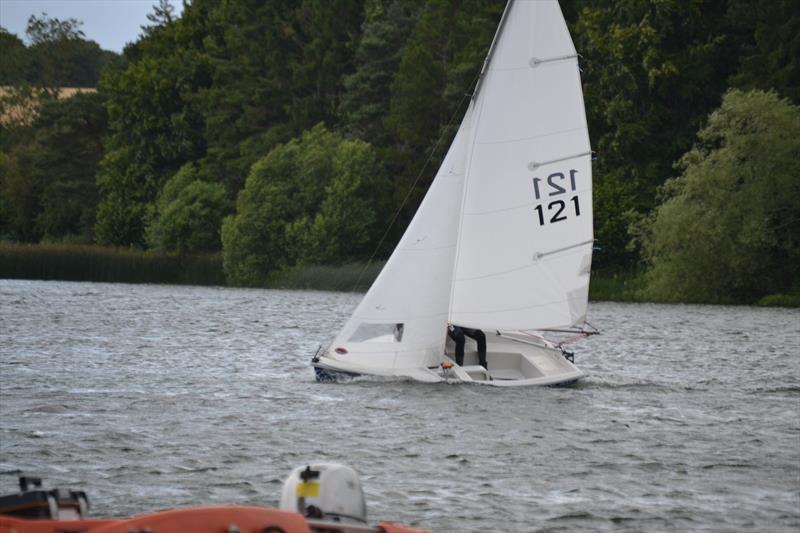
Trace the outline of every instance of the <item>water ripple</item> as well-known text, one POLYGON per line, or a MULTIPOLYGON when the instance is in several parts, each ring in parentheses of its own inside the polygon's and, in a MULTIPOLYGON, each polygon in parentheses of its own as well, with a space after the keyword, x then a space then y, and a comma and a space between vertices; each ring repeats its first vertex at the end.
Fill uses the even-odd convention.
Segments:
POLYGON ((362 377, 342 385, 316 384, 308 364, 311 355, 337 331, 359 300, 358 295, 264 290, 0 280, 0 493, 14 491, 18 474, 39 475, 50 485, 87 489, 97 516, 120 516, 191 504, 278 504, 281 482, 292 468, 315 459, 348 463, 361 474, 372 519, 392 520, 444 531, 628 531, 743 530, 796 531, 800 522, 800 408, 800 313, 796 311, 734 307, 600 303, 590 305, 590 315, 604 332, 575 347, 577 362, 591 375, 573 388, 496 389, 362 377))

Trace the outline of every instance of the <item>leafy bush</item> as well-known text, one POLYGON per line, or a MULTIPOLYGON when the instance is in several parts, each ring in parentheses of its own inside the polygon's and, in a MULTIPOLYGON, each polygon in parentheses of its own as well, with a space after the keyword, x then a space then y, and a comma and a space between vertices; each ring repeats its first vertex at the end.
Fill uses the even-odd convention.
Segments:
POLYGON ((320 123, 300 138, 278 147, 253 165, 244 188, 238 195, 236 213, 224 221, 222 230, 224 265, 228 282, 237 285, 264 285, 270 272, 301 264, 338 264, 344 261, 364 258, 372 248, 376 234, 376 208, 380 208, 383 192, 387 190, 384 172, 371 146, 363 141, 349 140, 328 131, 320 123))
POLYGON ((644 294, 650 298, 667 301, 726 303, 753 303, 766 294, 786 292, 800 277, 800 120, 800 108, 770 92, 733 90, 726 94, 721 107, 710 115, 707 126, 700 131, 697 145, 681 159, 682 176, 667 182, 663 190, 666 199, 654 212, 645 229, 644 242, 646 256, 652 266, 644 294))
POLYGON ((146 232, 147 243, 152 249, 160 251, 173 251, 182 254, 197 252, 217 251, 221 249, 220 228, 228 203, 224 186, 218 183, 210 183, 196 179, 197 173, 193 165, 187 164, 166 183, 158 198, 146 232))

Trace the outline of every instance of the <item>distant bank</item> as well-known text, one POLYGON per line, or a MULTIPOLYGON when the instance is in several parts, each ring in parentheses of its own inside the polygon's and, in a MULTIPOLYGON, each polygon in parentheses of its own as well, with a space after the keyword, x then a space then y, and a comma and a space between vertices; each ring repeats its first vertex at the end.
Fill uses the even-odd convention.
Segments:
MULTIPOLYGON (((221 254, 198 254, 181 256, 127 248, 113 248, 90 245, 44 244, 37 245, 0 243, 0 279, 25 279, 133 283, 175 284, 226 286, 221 254)), ((336 266, 307 265, 272 273, 261 287, 277 289, 365 292, 382 269, 384 261, 369 263, 353 263, 336 266)), ((599 301, 644 302, 639 295, 643 284, 642 277, 634 273, 593 273, 590 288, 590 300, 599 301)), ((800 294, 768 295, 752 305, 779 307, 800 307, 800 294)))

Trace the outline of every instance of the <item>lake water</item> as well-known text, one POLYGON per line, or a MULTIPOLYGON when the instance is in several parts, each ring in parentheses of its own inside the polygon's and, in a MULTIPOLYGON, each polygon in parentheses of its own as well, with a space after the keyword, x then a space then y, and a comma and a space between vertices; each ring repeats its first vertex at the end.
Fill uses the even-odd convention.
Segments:
POLYGON ((308 362, 318 346, 331 338, 361 297, 349 294, 191 287, 0 280, 0 493, 14 492, 18 474, 43 476, 47 485, 88 491, 94 516, 122 516, 177 506, 224 503, 277 505, 283 480, 293 467, 320 460, 347 463, 359 472, 366 492, 370 521, 392 520, 445 532, 482 531, 798 531, 800 527, 800 311, 741 307, 591 303, 589 318, 603 333, 575 346, 576 363, 591 375, 571 388, 506 388, 366 379, 343 384, 316 384, 308 362))

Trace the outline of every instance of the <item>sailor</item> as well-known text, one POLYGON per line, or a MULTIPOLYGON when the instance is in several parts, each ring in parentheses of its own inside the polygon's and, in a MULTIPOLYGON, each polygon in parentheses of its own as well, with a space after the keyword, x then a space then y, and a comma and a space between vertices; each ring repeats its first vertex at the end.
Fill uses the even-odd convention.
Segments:
POLYGON ((486 355, 486 339, 485 335, 481 330, 466 328, 454 325, 448 323, 448 336, 454 340, 456 345, 456 352, 455 354, 456 362, 459 366, 463 366, 465 339, 465 335, 475 340, 477 343, 480 365, 488 370, 486 355))

